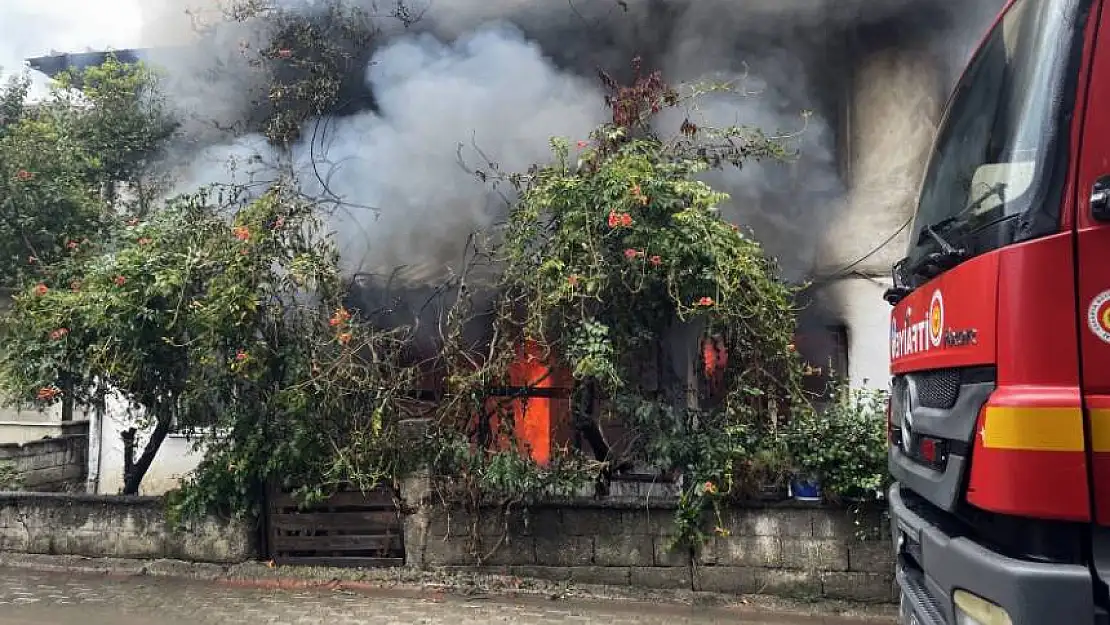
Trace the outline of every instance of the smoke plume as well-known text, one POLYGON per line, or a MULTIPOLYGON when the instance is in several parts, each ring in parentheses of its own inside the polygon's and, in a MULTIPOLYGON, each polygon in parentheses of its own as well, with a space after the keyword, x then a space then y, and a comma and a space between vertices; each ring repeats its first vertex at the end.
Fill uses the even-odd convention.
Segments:
MULTIPOLYGON (((490 226, 504 210, 503 199, 469 175, 458 163, 458 152, 478 162, 478 150, 509 171, 546 159, 550 136, 580 138, 607 115, 595 76, 600 67, 624 79, 635 55, 675 84, 709 78, 733 81, 744 93, 709 98, 693 113, 703 125, 748 125, 791 137, 799 156, 790 163, 759 163, 710 175, 708 180, 734 198, 723 214, 756 234, 793 280, 813 272, 816 251, 824 230, 845 203, 846 188, 839 156, 846 91, 859 60, 881 49, 911 45, 944 60, 939 70, 946 91, 1001 0, 655 0, 403 0, 407 22, 389 17, 398 13, 398 0, 345 0, 375 15, 382 32, 364 76, 375 107, 313 121, 303 141, 286 154, 274 153, 260 137, 241 135, 266 87, 243 52, 263 48, 271 35, 261 23, 220 21, 217 0, 148 0, 141 3, 142 37, 149 60, 168 69, 167 94, 188 122, 184 141, 174 152, 183 190, 211 183, 271 178, 279 165, 295 168, 306 191, 335 200, 334 224, 349 272, 387 273, 406 265, 414 281, 437 279, 461 256, 468 233, 490 226), (198 22, 210 25, 198 46, 198 22)), ((320 0, 276 0, 283 8, 310 14, 326 6, 320 0)), ((681 120, 662 118, 663 127, 681 120)))

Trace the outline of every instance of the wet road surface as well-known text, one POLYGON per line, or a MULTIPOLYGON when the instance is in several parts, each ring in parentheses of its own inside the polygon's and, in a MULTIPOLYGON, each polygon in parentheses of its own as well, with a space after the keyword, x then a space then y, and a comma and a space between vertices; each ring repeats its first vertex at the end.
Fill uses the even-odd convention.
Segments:
POLYGON ((574 624, 708 625, 715 622, 745 625, 783 625, 804 624, 851 625, 856 622, 840 619, 751 617, 734 611, 692 607, 615 603, 578 603, 571 601, 529 601, 456 598, 428 593, 355 593, 314 590, 294 591, 249 589, 196 581, 155 578, 114 578, 0 569, 0 625, 152 625, 309 624, 346 625, 369 623, 376 625, 479 625, 499 623, 522 625, 574 624))

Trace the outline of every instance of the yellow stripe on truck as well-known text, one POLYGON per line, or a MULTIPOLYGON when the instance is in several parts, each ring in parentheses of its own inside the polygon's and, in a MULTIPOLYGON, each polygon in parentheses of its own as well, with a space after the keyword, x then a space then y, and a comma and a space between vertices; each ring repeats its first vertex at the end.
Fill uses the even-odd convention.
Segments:
POLYGON ((1105 453, 1110 452, 1110 409, 1094 409, 1090 411, 1092 426, 1093 451, 1105 453))
MULTIPOLYGON (((1085 450, 1082 412, 1079 407, 1027 407, 989 406, 986 410, 983 430, 979 433, 984 447, 994 449, 1038 451, 1070 451, 1079 452, 1085 450)), ((1110 422, 1104 427, 1097 428, 1105 435, 1107 444, 1105 448, 1110 451, 1110 422)), ((1099 435, 1094 439, 1099 442, 1099 435)), ((1101 449, 1096 445, 1095 450, 1101 449)))

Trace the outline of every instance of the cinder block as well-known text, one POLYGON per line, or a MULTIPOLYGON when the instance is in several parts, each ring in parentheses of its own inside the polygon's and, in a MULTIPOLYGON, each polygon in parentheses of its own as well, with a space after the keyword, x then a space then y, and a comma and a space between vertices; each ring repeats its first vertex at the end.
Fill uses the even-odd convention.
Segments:
POLYGON ((813 511, 813 528, 814 536, 818 538, 836 538, 855 539, 857 535, 876 538, 884 538, 890 536, 889 525, 889 520, 884 512, 879 509, 867 509, 857 512, 850 509, 831 509, 827 508, 813 511))
POLYGON ((592 566, 588 567, 570 567, 570 581, 581 584, 594 584, 618 586, 628 586, 630 582, 631 571, 630 567, 605 567, 592 566))
POLYGON ((849 554, 849 570, 861 572, 888 573, 894 570, 895 562, 894 549, 891 542, 874 541, 848 543, 849 554))
POLYGON ((752 567, 732 567, 722 566, 704 567, 694 566, 693 571, 693 586, 696 591, 713 592, 727 594, 741 594, 753 592, 755 585, 755 575, 752 567))
POLYGON ((23 552, 29 552, 28 545, 27 534, 23 532, 9 528, 9 529, 0 532, 0 551, 23 552))
POLYGON ((813 536, 813 520, 812 511, 808 509, 784 508, 750 508, 732 510, 723 516, 725 527, 733 535, 753 536, 808 537, 813 536))
POLYGON ((782 543, 782 566, 789 569, 831 571, 848 571, 848 547, 842 540, 830 539, 819 539, 783 538, 782 543))
POLYGON ((474 565, 477 561, 467 544, 466 539, 459 537, 454 538, 446 537, 429 536, 423 551, 423 562, 425 566, 433 567, 474 565))
POLYGON ((526 513, 527 532, 531 535, 538 536, 558 536, 563 534, 563 511, 556 508, 549 507, 532 508, 526 513))
POLYGON ((436 506, 431 506, 427 509, 428 527, 428 533, 429 539, 441 539, 447 537, 461 537, 469 535, 472 521, 471 515, 463 511, 436 506))
POLYGON ((496 538, 483 538, 479 551, 483 564, 492 566, 531 565, 536 564, 536 555, 534 538, 527 536, 507 536, 496 538))
POLYGON ((893 573, 886 574, 880 573, 850 572, 829 572, 821 574, 823 594, 826 598, 865 602, 880 602, 885 603, 894 602, 897 598, 893 573))
POLYGON ((790 571, 779 569, 755 567, 735 567, 716 566, 695 568, 695 590, 731 594, 768 594, 793 597, 808 598, 820 596, 821 590, 821 581, 816 573, 801 571, 790 571))
POLYGON ((511 574, 521 577, 528 577, 563 582, 571 582, 581 584, 594 584, 616 586, 628 586, 630 582, 631 569, 627 567, 607 567, 585 566, 566 567, 556 566, 515 566, 510 568, 511 574))
POLYGON ((255 528, 248 523, 222 521, 212 518, 190 523, 185 531, 170 531, 165 518, 164 502, 155 498, 144 499, 26 492, 7 496, 0 506, 5 548, 29 553, 68 554, 98 557, 137 558, 179 558, 185 560, 219 562, 243 562, 255 554, 255 528))
POLYGON ((593 564, 600 566, 654 566, 654 551, 652 537, 644 535, 607 535, 594 538, 594 555, 593 564))
POLYGON ((752 578, 753 588, 749 592, 756 594, 763 594, 787 597, 808 599, 821 597, 822 588, 820 578, 816 572, 768 568, 757 568, 752 571, 752 578))
POLYGON ((571 536, 563 537, 537 536, 535 540, 535 550, 536 556, 535 563, 539 566, 561 566, 570 567, 593 566, 594 542, 593 537, 571 536))
POLYGON ((128 533, 119 532, 108 534, 111 552, 97 555, 111 555, 115 557, 134 558, 140 559, 165 557, 167 555, 181 559, 190 559, 189 556, 199 556, 198 551, 205 549, 193 543, 190 548, 186 547, 186 539, 167 541, 162 534, 128 533))
POLYGON ((561 511, 561 530, 564 535, 575 536, 618 536, 632 534, 646 534, 646 532, 631 531, 635 528, 625 526, 622 510, 605 509, 566 508, 561 511))
POLYGON ((672 536, 676 534, 675 517, 673 510, 663 509, 640 509, 636 510, 627 510, 622 513, 622 526, 627 528, 627 533, 634 534, 644 534, 654 536, 672 536))
MULTIPOLYGON (((680 545, 673 545, 673 541, 671 537, 663 536, 652 536, 654 556, 654 566, 659 567, 688 567, 691 563, 691 555, 687 547, 680 545)), ((702 552, 710 547, 703 547, 702 552)))
POLYGON ((488 508, 476 512, 455 508, 448 508, 441 506, 432 506, 429 511, 429 537, 470 537, 477 530, 478 535, 485 537, 497 537, 504 534, 517 535, 530 535, 531 521, 527 513, 521 510, 511 510, 507 515, 502 509, 488 508))
POLYGON ((699 557, 699 564, 722 566, 782 567, 783 559, 782 539, 771 536, 733 535, 725 537, 716 537, 708 544, 699 557))
POLYGON ((113 546, 106 540, 107 536, 103 533, 95 533, 87 531, 79 531, 71 534, 66 537, 66 554, 83 555, 92 557, 112 553, 113 546))
POLYGON ((686 566, 682 567, 635 567, 631 569, 631 585, 643 588, 671 590, 687 590, 692 589, 692 580, 691 567, 686 566))

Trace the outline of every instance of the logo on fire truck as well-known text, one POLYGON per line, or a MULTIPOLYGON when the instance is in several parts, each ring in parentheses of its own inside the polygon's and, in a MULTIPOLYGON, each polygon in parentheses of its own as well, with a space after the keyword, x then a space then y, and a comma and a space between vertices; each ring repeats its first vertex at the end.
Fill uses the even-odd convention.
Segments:
POLYGON ((941 347, 944 336, 944 325, 945 317, 943 296, 940 290, 935 290, 932 295, 928 309, 920 316, 915 315, 912 306, 906 309, 902 326, 897 317, 892 317, 891 326, 891 358, 895 359, 905 356, 941 347))
POLYGON ((1110 291, 1103 291, 1094 298, 1091 303, 1088 310, 1088 324, 1091 331, 1100 339, 1105 342, 1110 343, 1110 291))
MULTIPOLYGON (((938 289, 933 292, 928 309, 922 314, 916 316, 912 307, 906 309, 902 326, 897 317, 892 317, 890 354, 892 360, 934 349, 966 347, 978 344, 978 330, 974 328, 952 329, 946 327, 945 305, 942 292, 938 289)), ((1110 341, 1110 312, 1106 315, 1107 329, 1107 340, 1110 341)), ((1107 295, 1107 310, 1110 311, 1110 291, 1107 295)))

